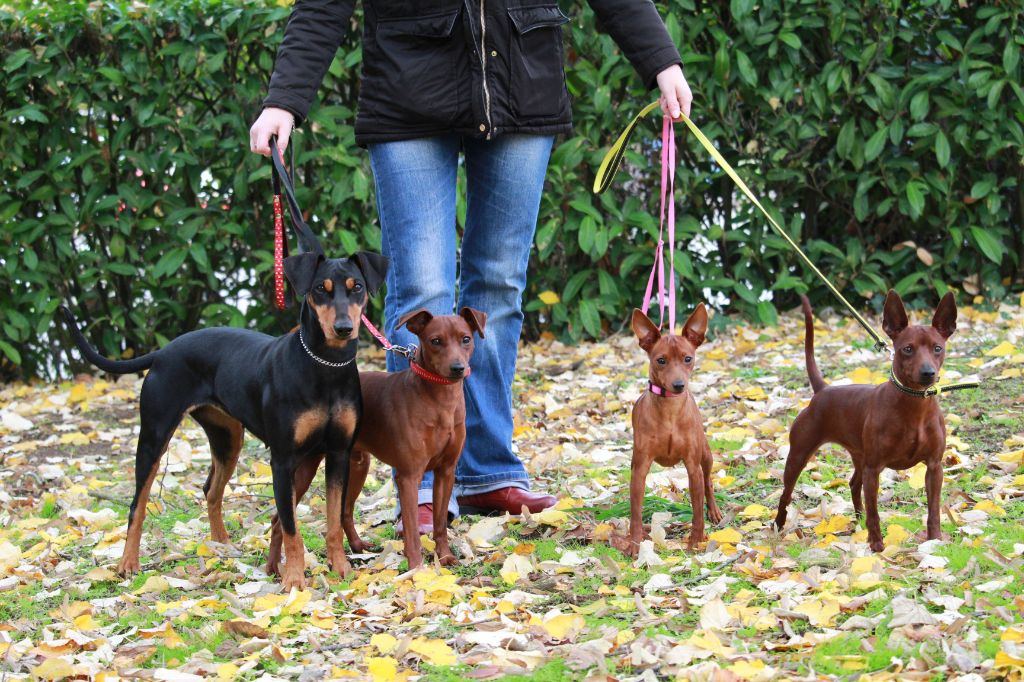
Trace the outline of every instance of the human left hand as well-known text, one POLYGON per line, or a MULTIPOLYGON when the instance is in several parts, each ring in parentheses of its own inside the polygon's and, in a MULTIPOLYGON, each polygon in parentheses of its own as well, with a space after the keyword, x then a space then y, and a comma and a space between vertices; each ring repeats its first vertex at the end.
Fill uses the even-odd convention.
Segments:
POLYGON ((678 119, 681 112, 689 116, 693 97, 689 86, 679 64, 667 68, 657 75, 657 83, 661 91, 660 104, 663 114, 670 117, 674 120, 678 119))

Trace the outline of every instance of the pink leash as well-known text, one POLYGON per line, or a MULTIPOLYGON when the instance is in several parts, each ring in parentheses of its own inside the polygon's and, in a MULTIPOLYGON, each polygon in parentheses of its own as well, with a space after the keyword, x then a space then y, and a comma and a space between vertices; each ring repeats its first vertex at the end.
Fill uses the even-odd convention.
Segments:
POLYGON ((655 257, 643 301, 642 312, 646 315, 650 307, 654 282, 657 274, 659 310, 659 329, 663 324, 667 296, 669 313, 669 334, 674 333, 676 318, 676 283, 674 266, 675 218, 674 187, 676 156, 674 126, 672 120, 666 116, 663 121, 661 157, 661 199, 659 237, 655 257), (668 289, 666 293, 664 266, 664 235, 666 220, 666 198, 668 198, 667 211, 669 258, 668 289))
POLYGON ((372 323, 365 314, 361 314, 361 319, 363 324, 382 346, 386 352, 392 352, 404 356, 412 363, 418 347, 414 345, 407 347, 392 344, 372 323))

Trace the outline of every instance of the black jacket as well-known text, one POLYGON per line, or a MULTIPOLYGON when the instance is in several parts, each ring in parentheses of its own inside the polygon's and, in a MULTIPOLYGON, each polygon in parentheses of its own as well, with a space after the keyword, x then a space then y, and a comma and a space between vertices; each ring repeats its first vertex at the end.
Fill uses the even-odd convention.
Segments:
MULTIPOLYGON (((453 132, 487 138, 504 133, 560 134, 571 131, 571 109, 564 76, 561 26, 569 20, 554 0, 363 0, 364 13, 362 74, 355 131, 359 145, 453 132)), ((349 25, 356 0, 297 0, 288 22, 264 104, 290 111, 301 124, 349 25)), ((660 71, 682 60, 651 0, 588 0, 598 17, 650 89, 660 71)))

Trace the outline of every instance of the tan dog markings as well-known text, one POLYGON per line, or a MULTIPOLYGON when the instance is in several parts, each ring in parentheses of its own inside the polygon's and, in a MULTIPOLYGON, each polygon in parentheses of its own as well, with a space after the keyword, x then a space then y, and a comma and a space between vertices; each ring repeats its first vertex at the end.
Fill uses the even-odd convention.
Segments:
POLYGON ((347 436, 351 435, 355 430, 357 420, 355 410, 351 407, 345 407, 335 412, 332 416, 332 420, 337 429, 347 436))
POLYGON ((325 407, 317 407, 301 413, 295 422, 294 433, 294 441, 297 445, 304 442, 317 431, 323 427, 327 419, 327 413, 325 407))

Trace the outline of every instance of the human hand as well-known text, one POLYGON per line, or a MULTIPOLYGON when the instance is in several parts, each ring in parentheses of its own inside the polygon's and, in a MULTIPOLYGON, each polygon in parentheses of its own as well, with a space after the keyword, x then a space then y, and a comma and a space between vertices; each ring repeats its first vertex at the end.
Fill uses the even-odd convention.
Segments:
POLYGON ((289 112, 283 109, 272 107, 266 107, 250 129, 250 151, 266 156, 270 156, 270 148, 269 143, 271 135, 277 135, 278 149, 283 159, 295 121, 294 116, 289 112))
POLYGON ((680 66, 677 64, 665 69, 657 75, 657 83, 661 91, 660 104, 663 113, 674 120, 679 118, 680 112, 689 116, 693 97, 689 86, 680 66))

